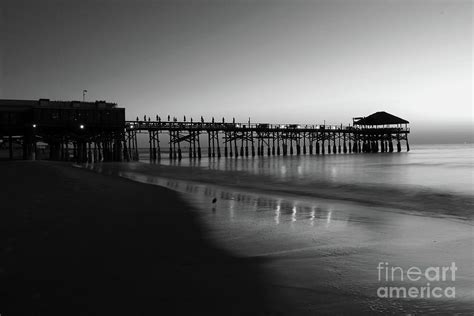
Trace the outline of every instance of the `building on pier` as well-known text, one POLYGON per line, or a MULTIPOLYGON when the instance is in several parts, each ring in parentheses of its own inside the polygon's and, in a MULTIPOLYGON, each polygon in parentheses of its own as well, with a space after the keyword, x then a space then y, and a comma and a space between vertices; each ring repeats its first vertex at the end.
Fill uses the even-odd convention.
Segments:
POLYGON ((11 100, 1 99, 0 104, 0 151, 2 157, 30 159, 47 158, 55 160, 96 161, 120 161, 122 156, 122 147, 125 124, 125 109, 117 107, 116 103, 110 103, 103 101, 88 102, 72 101, 52 101, 48 99, 32 100, 11 100))
POLYGON ((376 128, 381 126, 388 127, 401 127, 404 125, 406 128, 409 123, 407 120, 401 118, 386 112, 382 111, 371 114, 366 117, 359 117, 353 119, 353 124, 366 128, 376 128))
POLYGON ((381 111, 372 114, 366 117, 361 117, 353 118, 353 125, 361 130, 361 134, 364 138, 364 143, 368 152, 375 152, 379 151, 379 146, 381 152, 394 152, 393 141, 396 141, 397 147, 397 151, 401 151, 401 140, 405 140, 406 142, 407 151, 409 151, 408 135, 409 131, 408 124, 410 123, 406 120, 386 112, 381 111))

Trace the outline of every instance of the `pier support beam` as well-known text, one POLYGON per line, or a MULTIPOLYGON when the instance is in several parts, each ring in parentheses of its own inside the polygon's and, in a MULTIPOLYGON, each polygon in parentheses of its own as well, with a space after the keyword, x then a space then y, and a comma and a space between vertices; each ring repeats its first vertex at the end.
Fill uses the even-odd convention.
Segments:
POLYGON ((217 152, 217 157, 220 158, 221 158, 220 144, 219 141, 219 134, 220 133, 216 132, 216 136, 217 152))
POLYGON ((211 149, 211 133, 212 132, 208 131, 208 158, 211 158, 212 154, 211 149))
POLYGON ((235 154, 235 158, 238 158, 238 150, 237 139, 237 135, 235 131, 234 134, 234 146, 235 154))
POLYGON ((173 157, 173 153, 172 142, 172 132, 173 131, 169 130, 169 155, 170 161, 173 157))

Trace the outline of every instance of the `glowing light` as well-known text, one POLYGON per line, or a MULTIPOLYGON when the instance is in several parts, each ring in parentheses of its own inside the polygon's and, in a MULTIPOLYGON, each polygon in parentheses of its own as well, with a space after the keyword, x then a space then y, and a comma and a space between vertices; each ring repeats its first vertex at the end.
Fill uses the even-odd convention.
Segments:
POLYGON ((81 128, 79 129, 84 129, 84 125, 81 124, 79 127, 81 128))
POLYGON ((280 221, 281 204, 281 202, 279 199, 277 207, 275 211, 275 216, 274 218, 276 225, 279 225, 280 221))
POLYGON ((331 223, 332 211, 331 209, 328 213, 327 218, 327 224, 329 225, 331 223))
POLYGON ((299 176, 303 176, 303 168, 300 164, 297 168, 297 172, 299 176))
POLYGON ((285 176, 287 172, 286 165, 285 167, 284 165, 280 167, 280 171, 281 175, 285 176))
POLYGON ((33 124, 32 127, 35 128, 38 126, 35 124, 33 124))

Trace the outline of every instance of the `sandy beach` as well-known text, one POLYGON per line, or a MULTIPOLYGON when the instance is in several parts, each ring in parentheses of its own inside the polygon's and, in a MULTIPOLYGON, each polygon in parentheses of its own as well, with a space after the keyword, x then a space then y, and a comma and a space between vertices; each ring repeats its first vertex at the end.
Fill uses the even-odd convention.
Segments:
POLYGON ((271 183, 246 174, 232 173, 198 167, 168 167, 140 163, 136 164, 106 164, 93 167, 97 172, 127 178, 136 181, 170 188, 181 193, 181 197, 196 207, 200 221, 205 229, 211 242, 243 258, 264 259, 261 267, 270 277, 266 279, 273 295, 285 298, 290 304, 283 307, 277 299, 269 301, 276 309, 284 314, 337 314, 342 315, 355 314, 472 314, 474 294, 472 288, 474 281, 472 227, 470 207, 462 207, 463 203, 471 203, 472 198, 464 200, 443 199, 435 194, 439 202, 437 208, 428 208, 436 202, 419 199, 403 202, 403 194, 391 196, 391 201, 401 200, 397 208, 391 203, 383 203, 382 196, 377 197, 380 203, 359 203, 345 199, 325 199, 311 196, 277 193, 262 186, 256 189, 261 183, 271 183), (412 267, 423 269, 449 266, 454 261, 458 269, 455 280, 429 282, 425 278, 413 282, 397 275, 391 280, 378 280, 377 268, 380 262, 407 270, 412 267), (377 290, 381 287, 426 287, 428 283, 432 286, 456 287, 456 298, 390 298, 378 297, 377 290), (450 203, 460 210, 456 212, 443 212, 450 203), (219 197, 216 205, 209 202, 215 197, 219 197))
POLYGON ((212 245, 203 238, 203 232, 190 206, 185 203, 171 190, 106 176, 74 168, 67 164, 43 162, 2 162, 0 166, 2 206, 0 216, 0 314, 5 315, 125 315, 154 314, 166 310, 173 314, 209 313, 214 314, 235 314, 271 312, 265 298, 265 274, 260 270, 259 260, 240 259, 212 245))
MULTIPOLYGON (((295 200, 292 196, 275 196, 261 192, 239 191, 234 188, 197 182, 157 177, 143 164, 103 164, 96 172, 64 163, 40 162, 3 162, 0 167, 3 178, 2 187, 1 238, 0 285, 2 314, 76 315, 85 314, 153 315, 166 309, 172 314, 299 315, 330 314, 471 314, 473 309, 472 221, 422 216, 383 208, 324 199, 295 200), (443 266, 455 261, 459 269, 456 282, 443 284, 456 286, 456 299, 389 299, 376 297, 377 288, 382 285, 377 279, 377 265, 382 261, 406 268, 412 267, 443 266), (211 203, 212 197, 218 197, 216 204, 211 203)), ((388 285, 405 285, 399 279, 388 285)), ((415 286, 424 286, 421 280, 415 286)))

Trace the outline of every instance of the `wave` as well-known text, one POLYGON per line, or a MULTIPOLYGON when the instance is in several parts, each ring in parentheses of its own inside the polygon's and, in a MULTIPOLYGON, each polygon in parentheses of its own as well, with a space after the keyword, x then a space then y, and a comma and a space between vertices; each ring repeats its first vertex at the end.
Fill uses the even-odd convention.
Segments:
POLYGON ((417 163, 397 163, 375 164, 368 164, 365 166, 384 167, 395 167, 393 166, 408 167, 412 166, 415 167, 436 167, 457 168, 470 168, 474 167, 474 162, 472 163, 464 163, 442 162, 419 162, 417 163))
POLYGON ((360 204, 375 207, 391 208, 395 211, 438 217, 453 217, 464 220, 474 220, 474 196, 417 186, 399 186, 391 184, 347 183, 328 181, 321 179, 309 181, 293 181, 277 180, 267 175, 254 175, 240 171, 224 171, 199 168, 153 165, 141 163, 127 163, 125 164, 110 164, 92 165, 88 167, 97 171, 115 175, 125 172, 154 177, 195 182, 205 184, 222 186, 244 191, 254 192, 282 196, 288 196, 306 199, 311 198, 337 200, 360 204))

